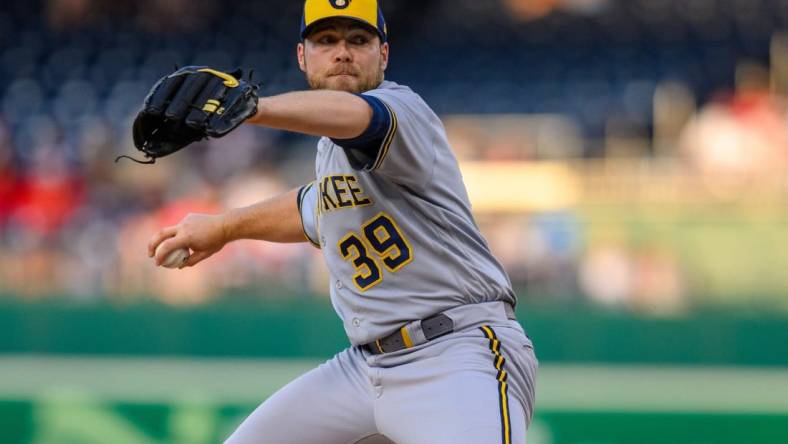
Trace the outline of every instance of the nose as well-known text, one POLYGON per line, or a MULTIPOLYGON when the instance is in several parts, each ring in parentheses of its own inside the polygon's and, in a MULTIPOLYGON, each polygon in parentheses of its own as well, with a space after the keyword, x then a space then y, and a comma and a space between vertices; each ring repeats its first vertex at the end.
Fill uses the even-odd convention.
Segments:
POLYGON ((342 63, 348 63, 352 61, 352 55, 348 47, 347 41, 343 39, 337 45, 337 51, 335 57, 335 61, 342 63))

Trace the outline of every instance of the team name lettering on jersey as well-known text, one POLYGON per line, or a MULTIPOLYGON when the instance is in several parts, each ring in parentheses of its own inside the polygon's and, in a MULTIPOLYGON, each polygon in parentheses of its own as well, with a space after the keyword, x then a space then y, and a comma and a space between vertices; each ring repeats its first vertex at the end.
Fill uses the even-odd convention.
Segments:
POLYGON ((353 175, 330 175, 322 178, 319 183, 319 190, 322 209, 324 212, 328 212, 340 209, 344 209, 371 205, 373 202, 364 192, 360 185, 357 177, 353 175))

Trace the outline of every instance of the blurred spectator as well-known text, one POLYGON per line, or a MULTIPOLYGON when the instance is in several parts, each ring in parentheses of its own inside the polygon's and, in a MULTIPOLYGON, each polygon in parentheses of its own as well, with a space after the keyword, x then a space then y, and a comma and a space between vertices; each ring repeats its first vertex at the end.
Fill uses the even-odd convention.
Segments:
POLYGON ((662 253, 657 250, 634 251, 616 242, 609 242, 594 246, 586 253, 579 272, 582 289, 593 300, 608 306, 622 306, 654 313, 673 314, 686 308, 687 301, 677 261, 668 254, 662 253))
MULTIPOLYGON (((516 184, 495 184, 505 196, 543 196, 541 208, 526 207, 534 198, 508 199, 521 207, 487 208, 478 214, 480 226, 517 287, 543 299, 585 297, 599 304, 670 313, 685 309, 694 290, 705 285, 677 246, 654 240, 644 248, 625 242, 626 222, 598 217, 606 205, 631 205, 630 196, 669 196, 668 204, 713 201, 708 192, 718 196, 758 195, 758 189, 781 179, 788 164, 785 98, 770 92, 770 81, 785 86, 786 44, 777 37, 788 24, 786 2, 704 2, 633 0, 506 0, 501 2, 400 0, 387 3, 394 54, 387 78, 413 87, 443 118, 460 162, 473 160, 483 173, 486 161, 518 165, 560 163, 562 172, 549 183, 566 189, 517 189, 516 184), (617 241, 600 240, 599 232, 619 232, 617 241), (696 175, 709 189, 696 190, 696 175), (770 53, 777 72, 769 72, 770 53)), ((230 8, 214 0, 148 0, 141 2, 97 0, 48 0, 42 3, 10 0, 0 14, 0 72, 8 85, 0 89, 0 291, 31 298, 62 294, 78 299, 132 299, 152 297, 174 304, 204 303, 229 289, 262 287, 284 293, 326 292, 327 275, 318 251, 306 244, 296 246, 249 242, 234 243, 196 269, 177 271, 156 269, 145 253, 149 236, 191 212, 215 212, 256 202, 314 179, 314 139, 245 125, 224 139, 201 142, 152 166, 112 162, 116 155, 131 153, 130 123, 149 87, 178 64, 255 68, 264 95, 306 87, 293 57, 302 2, 277 2, 275 15, 269 1, 234 2, 230 8)), ((661 216, 643 215, 658 226, 661 216)), ((774 292, 786 290, 775 278, 774 292)))
POLYGON ((738 88, 732 96, 723 98, 707 104, 687 126, 681 136, 681 145, 693 164, 704 176, 711 191, 723 196, 732 193, 736 194, 747 187, 760 181, 765 175, 783 172, 788 166, 788 126, 786 122, 786 109, 783 100, 770 94, 768 72, 761 66, 750 64, 742 64, 737 73, 738 88))
POLYGON ((36 232, 42 235, 51 234, 61 228, 81 203, 84 197, 85 187, 84 179, 82 175, 71 170, 67 164, 62 147, 54 145, 43 145, 32 148, 34 152, 31 166, 17 184, 16 191, 19 195, 15 210, 12 216, 13 223, 22 229, 36 232))
POLYGON ((18 174, 13 164, 13 152, 10 143, 10 135, 7 128, 2 120, 0 120, 0 229, 2 229, 7 221, 10 215, 16 208, 19 196, 18 191, 19 187, 18 182, 18 174))

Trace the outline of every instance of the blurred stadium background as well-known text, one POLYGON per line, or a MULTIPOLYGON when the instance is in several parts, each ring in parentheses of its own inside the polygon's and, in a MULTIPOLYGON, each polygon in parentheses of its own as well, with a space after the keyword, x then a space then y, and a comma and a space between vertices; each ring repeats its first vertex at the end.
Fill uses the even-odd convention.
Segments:
MULTIPOLYGON (((788 443, 788 202, 788 0, 392 0, 384 3, 391 34, 393 60, 387 78, 413 87, 441 114, 461 162, 478 221, 519 292, 519 318, 535 342, 541 365, 536 418, 528 439, 531 444, 696 443, 788 443)), ((294 60, 301 1, 143 0, 5 0, 0 8, 0 249, 0 441, 4 443, 219 443, 267 394, 348 344, 327 299, 327 278, 318 252, 310 247, 238 242, 193 271, 156 270, 144 252, 147 239, 159 227, 174 223, 189 212, 213 212, 251 203, 313 179, 313 138, 244 126, 226 138, 199 144, 153 166, 113 162, 114 156, 131 153, 130 121, 151 84, 179 63, 254 68, 266 94, 306 88, 294 60)))

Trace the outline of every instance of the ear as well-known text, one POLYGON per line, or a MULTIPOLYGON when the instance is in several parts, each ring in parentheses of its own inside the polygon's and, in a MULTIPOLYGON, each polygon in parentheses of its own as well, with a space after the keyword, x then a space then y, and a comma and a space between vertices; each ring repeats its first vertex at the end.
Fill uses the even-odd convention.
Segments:
POLYGON ((380 44, 381 58, 381 68, 384 72, 385 71, 388 65, 390 47, 388 42, 387 42, 380 44))
POLYGON ((298 43, 297 48, 297 55, 299 67, 302 72, 306 72, 305 49, 305 43, 298 43))

